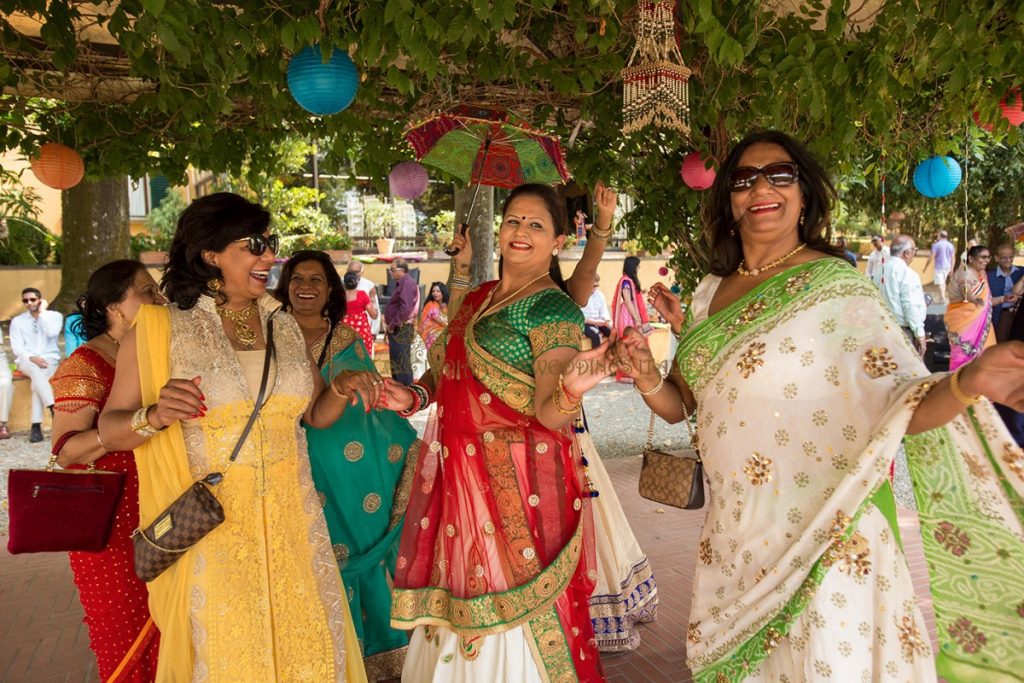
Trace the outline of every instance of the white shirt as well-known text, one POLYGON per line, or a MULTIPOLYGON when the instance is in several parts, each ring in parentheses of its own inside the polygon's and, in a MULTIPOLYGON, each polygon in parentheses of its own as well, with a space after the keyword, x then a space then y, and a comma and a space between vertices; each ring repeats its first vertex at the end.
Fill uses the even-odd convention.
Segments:
POLYGON ((10 342, 16 363, 28 361, 30 357, 39 356, 52 363, 60 362, 61 355, 58 345, 58 338, 63 328, 63 317, 58 311, 44 310, 39 313, 39 318, 34 318, 28 310, 12 319, 10 325, 10 342))
POLYGON ((883 246, 882 250, 873 250, 867 259, 866 274, 869 278, 873 278, 876 273, 882 264, 883 260, 888 260, 890 253, 889 247, 883 246))
POLYGON ((917 273, 910 269, 901 257, 888 258, 872 279, 879 288, 886 304, 893 313, 899 325, 911 329, 917 338, 923 338, 925 334, 924 324, 926 316, 927 307, 920 278, 917 273))
POLYGON ((585 320, 598 320, 610 323, 612 317, 607 304, 606 298, 600 290, 595 289, 592 293, 586 305, 581 308, 585 320))

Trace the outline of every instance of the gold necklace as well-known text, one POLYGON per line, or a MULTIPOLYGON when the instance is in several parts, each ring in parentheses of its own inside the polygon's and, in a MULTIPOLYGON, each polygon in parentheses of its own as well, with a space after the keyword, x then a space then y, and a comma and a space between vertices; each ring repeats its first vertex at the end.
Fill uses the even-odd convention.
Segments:
POLYGON ((741 260, 737 268, 737 273, 742 276, 746 277, 751 276, 757 276, 766 271, 781 265, 807 246, 802 243, 791 251, 783 256, 759 267, 748 270, 745 266, 745 260, 741 260))
POLYGON ((114 337, 108 332, 104 332, 104 335, 108 338, 114 343, 116 347, 119 347, 121 342, 114 337))
POLYGON ((543 274, 531 280, 511 294, 505 297, 498 302, 497 303, 489 304, 484 311, 484 314, 491 313, 501 306, 505 304, 522 292, 531 285, 549 275, 549 272, 544 272, 543 274))
POLYGON ((216 309, 218 313, 222 318, 226 318, 232 322, 235 328, 235 336, 238 342, 248 350, 252 350, 257 338, 255 330, 249 325, 248 320, 257 310, 255 301, 250 301, 249 305, 242 309, 237 311, 230 310, 225 307, 218 305, 216 309))

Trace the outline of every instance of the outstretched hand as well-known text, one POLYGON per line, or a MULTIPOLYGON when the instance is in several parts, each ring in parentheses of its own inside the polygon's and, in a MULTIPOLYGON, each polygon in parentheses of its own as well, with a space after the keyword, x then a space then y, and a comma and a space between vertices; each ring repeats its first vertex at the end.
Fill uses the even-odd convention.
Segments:
POLYGON ((606 186, 600 179, 595 185, 593 199, 597 213, 595 224, 598 230, 604 231, 609 227, 617 205, 617 195, 614 190, 606 186))
POLYGON ((563 383, 566 390, 577 396, 581 396, 594 387, 602 380, 614 372, 611 353, 612 341, 610 337, 600 345, 589 350, 577 353, 566 366, 563 372, 563 383))
POLYGON ((614 362, 618 370, 635 381, 640 380, 645 384, 656 384, 661 379, 661 373, 651 352, 646 337, 636 328, 628 327, 615 343, 613 351, 614 362))
POLYGON ((657 282, 648 289, 647 297, 648 301, 658 312, 664 320, 670 324, 673 333, 678 334, 685 320, 679 296, 675 295, 668 287, 661 282, 657 282))
POLYGON ((399 412, 406 410, 412 407, 414 400, 413 392, 409 388, 390 378, 384 378, 380 397, 375 407, 379 409, 384 409, 399 412))
POLYGON ((1007 341, 988 348, 974 361, 965 366, 961 376, 961 388, 968 394, 984 395, 992 401, 1005 405, 1018 412, 1024 412, 1024 342, 1016 341, 1007 341))

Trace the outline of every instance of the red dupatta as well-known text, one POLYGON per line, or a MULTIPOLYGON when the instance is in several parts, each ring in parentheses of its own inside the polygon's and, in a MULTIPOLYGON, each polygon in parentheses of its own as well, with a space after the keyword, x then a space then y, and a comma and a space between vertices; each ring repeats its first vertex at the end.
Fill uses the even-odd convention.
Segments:
POLYGON ((441 625, 460 635, 463 655, 471 657, 480 637, 523 626, 537 662, 550 681, 604 680, 589 617, 589 599, 596 577, 592 561, 592 529, 584 489, 580 456, 569 433, 550 431, 533 416, 512 409, 473 375, 473 363, 502 363, 475 343, 473 327, 487 306, 496 283, 491 282, 468 294, 449 328, 444 366, 436 389, 437 411, 427 428, 410 499, 397 562, 392 615, 392 626, 408 630, 420 625, 441 625))

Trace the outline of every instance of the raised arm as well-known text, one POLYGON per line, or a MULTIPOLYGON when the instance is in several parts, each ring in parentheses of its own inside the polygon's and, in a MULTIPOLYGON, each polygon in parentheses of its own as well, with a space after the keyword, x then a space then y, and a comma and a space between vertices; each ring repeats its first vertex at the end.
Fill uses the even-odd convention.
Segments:
POLYGON ((566 282, 568 293, 578 306, 583 307, 588 302, 597 273, 597 269, 607 246, 607 242, 611 235, 611 223, 617 203, 617 194, 598 180, 594 192, 594 202, 597 212, 595 223, 588 236, 584 251, 571 276, 566 282))

